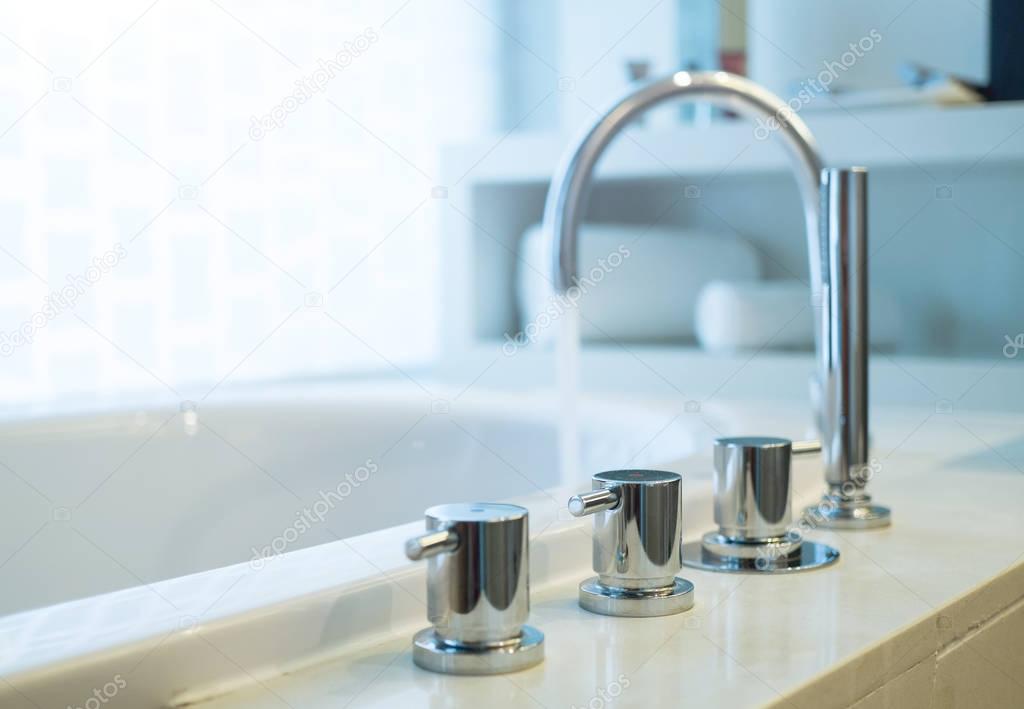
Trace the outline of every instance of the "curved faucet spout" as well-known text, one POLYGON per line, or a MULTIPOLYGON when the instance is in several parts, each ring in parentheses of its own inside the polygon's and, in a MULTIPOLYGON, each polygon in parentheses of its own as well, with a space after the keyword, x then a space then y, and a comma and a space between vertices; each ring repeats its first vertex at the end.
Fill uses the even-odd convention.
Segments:
MULTIPOLYGON (((578 231, 596 164, 613 138, 632 120, 655 105, 673 99, 705 101, 748 117, 772 120, 793 163, 804 208, 812 295, 816 303, 822 302, 825 253, 819 231, 820 202, 819 190, 822 161, 813 137, 807 126, 779 97, 745 78, 725 72, 680 72, 635 91, 619 101, 590 127, 563 160, 555 174, 547 198, 544 215, 544 231, 552 241, 555 290, 561 294, 576 284, 578 231)), ((822 362, 824 319, 820 317, 815 320, 815 340, 818 360, 822 362)))

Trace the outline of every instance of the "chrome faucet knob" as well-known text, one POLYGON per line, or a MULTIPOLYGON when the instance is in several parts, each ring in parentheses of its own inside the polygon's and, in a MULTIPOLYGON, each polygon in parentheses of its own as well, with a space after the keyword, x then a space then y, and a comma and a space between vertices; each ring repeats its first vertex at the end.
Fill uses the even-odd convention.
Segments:
POLYGON ((485 675, 516 671, 535 665, 544 659, 544 635, 526 623, 529 612, 528 510, 517 505, 492 503, 438 505, 425 511, 427 533, 406 542, 406 555, 413 560, 427 559, 428 618, 432 625, 414 636, 413 659, 418 666, 431 671, 453 674, 485 675))
POLYGON ((691 609, 694 603, 694 584, 675 576, 681 569, 681 478, 677 473, 649 470, 623 470, 598 473, 592 479, 593 490, 569 498, 568 509, 575 516, 594 515, 593 568, 598 575, 580 583, 579 604, 586 610, 604 615, 643 617, 667 615, 691 609))
POLYGON ((714 518, 720 533, 731 540, 754 541, 780 539, 787 534, 791 520, 791 483, 790 479, 792 444, 788 439, 763 437, 718 438, 714 444, 714 518))
POLYGON ((790 572, 820 567, 834 562, 840 554, 834 548, 802 539, 802 529, 792 525, 791 498, 792 491, 791 462, 794 454, 817 452, 820 448, 809 442, 801 442, 796 449, 789 439, 770 437, 734 437, 716 439, 714 450, 714 518, 719 530, 704 535, 701 541, 685 545, 683 551, 683 564, 714 571, 790 572))

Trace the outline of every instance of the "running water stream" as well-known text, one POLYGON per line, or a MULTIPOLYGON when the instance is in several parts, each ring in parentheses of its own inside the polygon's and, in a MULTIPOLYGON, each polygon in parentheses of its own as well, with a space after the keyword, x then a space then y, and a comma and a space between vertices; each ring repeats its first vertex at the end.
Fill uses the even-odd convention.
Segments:
POLYGON ((559 448, 561 480, 563 484, 576 484, 580 478, 580 450, 578 409, 580 382, 580 320, 578 306, 574 304, 564 310, 557 335, 556 346, 556 384, 558 392, 559 448))

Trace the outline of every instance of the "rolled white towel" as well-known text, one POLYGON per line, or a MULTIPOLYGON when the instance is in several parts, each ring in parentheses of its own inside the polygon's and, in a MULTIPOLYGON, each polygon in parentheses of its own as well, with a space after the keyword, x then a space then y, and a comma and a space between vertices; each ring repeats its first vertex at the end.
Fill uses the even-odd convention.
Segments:
MULTIPOLYGON (((812 349, 814 340, 813 329, 818 310, 811 305, 809 287, 798 280, 773 281, 717 281, 707 284, 699 294, 695 314, 697 338, 704 349, 716 352, 762 349, 812 349)), ((870 338, 873 346, 890 348, 898 345, 901 319, 898 304, 888 293, 872 291, 870 305, 870 338)))
MULTIPOLYGON (((757 279, 761 271, 757 252, 746 242, 732 235, 688 229, 615 224, 584 224, 580 230, 578 258, 581 286, 577 301, 581 315, 581 337, 586 340, 658 340, 695 338, 694 307, 701 288, 714 279, 757 279)), ((521 261, 518 265, 517 290, 520 327, 526 329, 550 304, 553 296, 548 279, 550 268, 550 245, 539 224, 524 233, 520 248, 521 261)), ((557 328, 547 328, 537 339, 548 339, 557 328)))

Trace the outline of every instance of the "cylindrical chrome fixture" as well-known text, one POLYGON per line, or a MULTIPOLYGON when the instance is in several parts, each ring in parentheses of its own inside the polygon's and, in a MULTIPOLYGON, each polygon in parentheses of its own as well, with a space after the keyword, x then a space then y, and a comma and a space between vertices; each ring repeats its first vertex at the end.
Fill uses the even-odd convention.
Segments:
POLYGON ((429 628, 417 633, 414 639, 413 658, 416 665, 431 671, 454 674, 484 675, 518 671, 543 661, 543 633, 525 624, 529 613, 528 510, 516 505, 493 503, 435 505, 426 511, 427 533, 406 542, 406 555, 413 560, 428 559, 427 583, 429 628))
POLYGON ((891 518, 890 509, 872 504, 865 488, 873 472, 869 455, 868 420, 869 307, 868 294, 867 170, 855 167, 848 169, 827 168, 822 171, 823 242, 827 244, 829 284, 828 309, 829 334, 825 354, 825 381, 826 397, 822 436, 827 491, 822 502, 804 513, 821 526, 835 528, 869 528, 889 525, 891 518))
POLYGON ((667 615, 691 609, 694 602, 693 583, 675 576, 681 569, 681 478, 677 473, 649 470, 623 470, 598 473, 592 479, 593 491, 574 496, 569 500, 568 509, 575 516, 594 515, 593 568, 598 575, 580 583, 579 602, 584 609, 604 615, 643 617, 667 615))
POLYGON ((717 473, 714 477, 714 518, 721 534, 735 541, 759 541, 784 537, 787 533, 791 517, 790 461, 792 454, 792 443, 786 439, 749 437, 717 439, 714 450, 714 466, 717 473))
POLYGON ((791 459, 794 454, 817 452, 812 445, 804 442, 796 452, 790 439, 769 437, 717 438, 714 453, 714 516, 719 530, 705 534, 701 541, 683 546, 683 564, 711 571, 779 573, 805 570, 830 564, 838 558, 838 551, 825 545, 803 539, 801 529, 791 526, 791 459))

